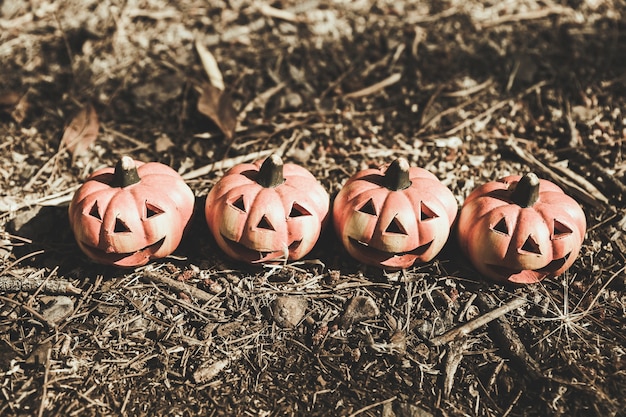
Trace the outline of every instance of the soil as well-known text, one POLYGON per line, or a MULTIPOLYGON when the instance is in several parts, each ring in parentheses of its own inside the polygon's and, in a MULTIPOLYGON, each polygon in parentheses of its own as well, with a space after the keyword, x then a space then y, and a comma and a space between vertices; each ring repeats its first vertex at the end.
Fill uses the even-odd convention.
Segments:
POLYGON ((619 1, 412 1, 384 0, 230 1, 0 0, 0 270, 0 414, 4 416, 196 415, 219 416, 619 416, 626 407, 625 183, 626 95, 626 4, 619 1), (436 175, 462 203, 473 188, 506 175, 532 172, 554 182, 579 202, 587 217, 587 232, 579 256, 568 272, 533 285, 513 286, 486 281, 461 254, 454 234, 436 259, 395 273, 361 265, 345 252, 329 224, 315 249, 302 260, 252 266, 230 260, 212 239, 201 212, 208 190, 235 164, 259 159, 270 151, 311 171, 333 198, 353 173, 403 157, 436 175), (182 243, 172 256, 130 270, 94 264, 81 253, 68 224, 67 205, 79 185, 97 168, 114 165, 121 155, 167 164, 182 174, 195 194, 197 210, 182 243), (488 323, 469 330, 468 323, 482 316, 488 323))

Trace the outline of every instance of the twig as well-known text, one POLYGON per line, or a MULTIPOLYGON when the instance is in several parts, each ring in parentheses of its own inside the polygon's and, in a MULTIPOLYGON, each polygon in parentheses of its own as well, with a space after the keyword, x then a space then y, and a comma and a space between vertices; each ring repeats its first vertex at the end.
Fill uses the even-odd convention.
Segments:
POLYGON ((367 96, 394 84, 401 80, 401 73, 395 73, 381 81, 372 85, 345 95, 345 98, 358 98, 367 96))
POLYGON ((264 158, 276 151, 274 150, 265 150, 261 151, 255 152, 252 153, 218 161, 197 169, 188 172, 182 175, 183 180, 191 180, 205 175, 216 170, 223 170, 228 169, 238 164, 249 161, 264 158))
MULTIPOLYGON (((481 113, 472 118, 467 119, 453 128, 449 130, 442 135, 447 136, 452 135, 465 128, 470 126, 474 123, 492 114, 496 111, 504 107, 512 101, 511 97, 498 102, 487 109, 481 113)), ((525 96, 533 91, 537 90, 547 84, 547 81, 543 80, 526 89, 516 96, 517 100, 518 99, 525 96)))
POLYGON ((18 277, 6 275, 2 275, 0 278, 0 292, 6 292, 10 293, 21 292, 33 292, 38 290, 42 293, 49 294, 72 294, 77 295, 82 293, 81 289, 77 288, 69 281, 58 279, 48 279, 41 277, 18 277))
POLYGON ((539 169, 547 175, 554 181, 562 186, 579 198, 592 205, 598 207, 608 203, 608 199, 598 190, 591 184, 578 175, 577 180, 582 186, 565 178, 540 161, 533 155, 525 150, 517 144, 517 140, 513 139, 506 143, 520 158, 530 165, 539 169))
POLYGON ((42 386, 41 400, 40 405, 38 411, 38 417, 43 417, 44 413, 48 388, 49 375, 50 371, 51 353, 52 349, 51 346, 46 349, 46 356, 45 367, 42 386))
POLYGON ((466 345, 466 341, 458 341, 458 340, 450 343, 447 351, 442 378, 443 378, 443 394, 444 398, 448 399, 452 390, 454 382, 454 376, 463 357, 463 352, 467 346, 466 345))
POLYGON ((44 324, 50 329, 56 329, 56 324, 48 320, 42 315, 31 307, 28 306, 18 301, 11 299, 13 298, 5 297, 0 295, 0 301, 8 302, 24 309, 34 317, 44 324))
POLYGON ((170 288, 180 292, 183 292, 201 301, 207 302, 215 300, 216 295, 210 294, 194 286, 189 285, 181 281, 178 281, 157 273, 156 271, 144 270, 141 276, 141 279, 166 285, 170 288))
POLYGON ((570 16, 574 14, 574 10, 568 7, 558 6, 552 6, 539 9, 522 12, 515 14, 504 15, 497 18, 486 21, 477 21, 483 28, 487 28, 496 26, 507 23, 541 19, 548 17, 555 14, 570 16))
POLYGON ((374 403, 366 406, 360 409, 349 415, 349 417, 354 417, 364 412, 382 405, 384 405, 394 401, 397 399, 397 395, 392 397, 385 400, 374 403))
POLYGON ((480 327, 522 306, 527 303, 527 298, 517 297, 504 305, 489 312, 445 333, 432 339, 430 342, 433 346, 439 346, 450 342, 470 333, 480 327))
MULTIPOLYGON (((534 379, 539 379, 542 375, 541 370, 539 365, 528 353, 523 343, 508 321, 505 317, 501 317, 489 324, 493 339, 498 345, 502 349, 514 360, 524 368, 526 374, 530 375, 534 379)), ((486 311, 493 309, 494 303, 487 295, 480 293, 477 297, 477 303, 480 309, 486 311)), ((523 297, 521 300, 527 301, 523 297)))

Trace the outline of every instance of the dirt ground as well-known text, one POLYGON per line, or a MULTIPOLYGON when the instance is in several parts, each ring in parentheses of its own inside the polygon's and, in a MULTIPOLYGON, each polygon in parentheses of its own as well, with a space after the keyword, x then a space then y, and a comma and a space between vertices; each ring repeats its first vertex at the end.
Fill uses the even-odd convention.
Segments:
POLYGON ((508 1, 310 0, 303 1, 3 0, 0 9, 0 416, 221 416, 619 416, 626 407, 626 300, 625 289, 626 217, 626 114, 626 4, 621 0, 508 1), (348 256, 329 227, 305 260, 252 267, 227 259, 210 235, 201 210, 174 256, 132 270, 94 265, 80 252, 69 227, 66 206, 77 188, 96 168, 113 165, 121 155, 168 164, 184 176, 201 208, 207 193, 230 166, 272 153, 309 169, 333 197, 353 172, 404 157, 436 175, 456 196, 460 207, 472 188, 501 176, 532 171, 564 188, 586 211, 588 229, 580 256, 566 274, 534 285, 514 287, 488 282, 461 256, 454 235, 434 261, 395 273, 361 265, 348 256), (483 326, 442 341, 440 336, 504 305, 511 311, 483 326), (276 308, 285 301, 301 312, 294 327, 281 325, 276 308), (67 131, 79 130, 80 146, 68 153, 67 131), (223 92, 212 87, 222 76, 223 92), (206 62, 212 54, 219 70, 206 62))

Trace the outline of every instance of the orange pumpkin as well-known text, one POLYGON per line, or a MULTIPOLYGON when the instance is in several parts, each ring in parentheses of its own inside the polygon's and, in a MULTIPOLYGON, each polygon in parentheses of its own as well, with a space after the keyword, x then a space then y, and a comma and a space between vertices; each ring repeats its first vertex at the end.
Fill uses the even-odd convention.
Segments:
POLYGON ((255 263, 287 259, 294 260, 302 258, 313 248, 319 237, 329 210, 329 195, 321 185, 309 171, 295 164, 284 164, 279 156, 271 155, 264 161, 238 165, 230 170, 216 183, 207 196, 205 211, 207 223, 216 241, 223 251, 232 258, 250 263, 255 263))
POLYGON ((180 243, 183 232, 191 217, 195 200, 193 193, 176 171, 165 165, 156 162, 142 163, 124 155, 114 168, 108 167, 94 172, 76 192, 69 206, 69 221, 79 247, 90 258, 99 263, 127 267, 133 267, 143 265, 154 259, 165 257, 173 252, 180 243))
POLYGON ((368 169, 358 172, 349 179, 335 198, 333 206, 333 215, 335 228, 344 246, 352 256, 363 263, 389 269, 399 269, 406 268, 417 262, 427 262, 434 258, 444 246, 457 213, 457 202, 452 192, 427 170, 416 167, 410 167, 406 159, 400 158, 389 164, 376 169, 368 169))
POLYGON ((530 284, 561 274, 573 264, 580 250, 586 230, 586 222, 584 213, 576 201, 565 194, 561 188, 549 181, 539 179, 533 172, 523 176, 513 175, 487 183, 474 190, 466 199, 460 213, 458 225, 458 237, 462 249, 477 270, 487 277, 497 281, 530 284))

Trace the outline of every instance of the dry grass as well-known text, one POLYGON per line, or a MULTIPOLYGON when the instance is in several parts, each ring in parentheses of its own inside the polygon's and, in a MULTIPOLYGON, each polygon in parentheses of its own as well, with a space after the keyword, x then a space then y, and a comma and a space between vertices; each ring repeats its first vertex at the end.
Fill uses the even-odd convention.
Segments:
POLYGON ((305 2, 221 1, 17 1, 0 2, 0 190, 0 274, 4 288, 0 296, 0 415, 88 415, 337 415, 618 416, 626 406, 624 258, 626 251, 624 196, 625 81, 625 4, 619 1, 541 2, 534 0, 495 2, 463 1, 427 2, 310 0, 305 2), (254 268, 228 261, 216 246, 199 215, 175 257, 134 270, 121 270, 90 264, 79 251, 67 226, 66 203, 78 185, 95 168, 111 164, 122 154, 169 164, 185 176, 200 202, 228 166, 271 150, 310 169, 333 195, 353 172, 403 156, 436 174, 462 200, 475 186, 504 175, 532 170, 559 183, 584 206, 590 227, 579 259, 565 276, 532 287, 508 288, 484 282, 461 257, 453 239, 434 262, 391 274, 358 265, 347 256, 329 230, 306 261, 254 268), (202 43, 216 58, 238 117, 232 142, 196 106, 207 76, 195 43, 202 43), (73 161, 61 143, 64 127, 89 102, 95 110, 101 127, 94 145, 73 161), (523 296, 530 301, 506 316, 440 347, 432 339, 514 298, 523 296), (272 315, 279 296, 307 306, 295 328, 280 327, 272 315))

